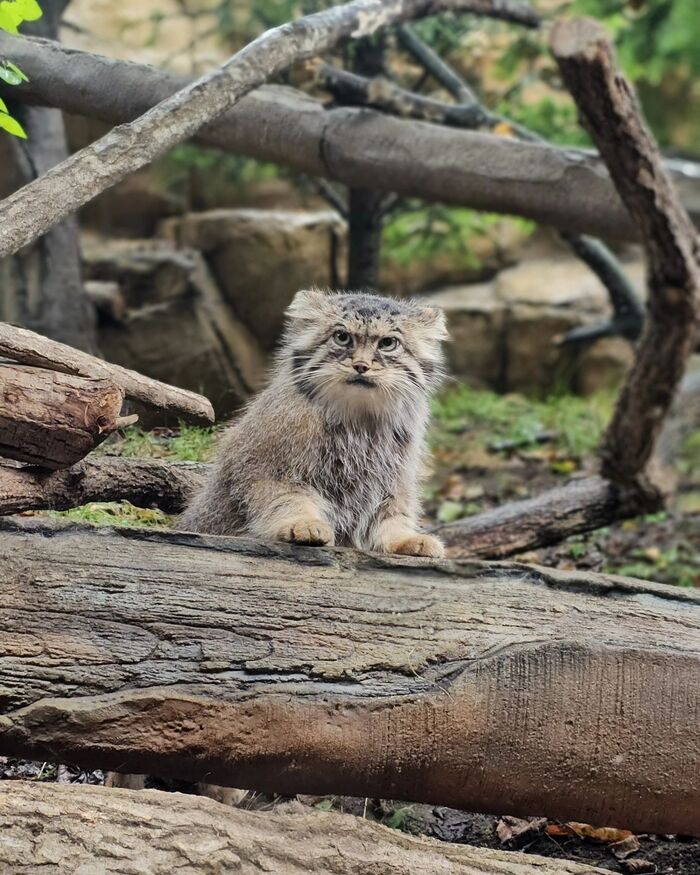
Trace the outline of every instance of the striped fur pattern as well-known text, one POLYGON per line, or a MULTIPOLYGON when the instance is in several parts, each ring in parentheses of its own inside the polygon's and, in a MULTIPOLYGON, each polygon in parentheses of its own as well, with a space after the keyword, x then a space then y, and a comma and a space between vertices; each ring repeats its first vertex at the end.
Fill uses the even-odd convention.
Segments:
POLYGON ((189 530, 217 534, 248 534, 265 539, 320 545, 336 544, 378 551, 441 557, 444 548, 435 537, 419 532, 419 481, 423 463, 430 396, 440 382, 443 363, 441 344, 446 335, 443 312, 424 303, 361 293, 329 293, 313 290, 298 292, 288 310, 287 326, 268 387, 254 399, 242 416, 223 433, 212 475, 183 516, 182 525, 189 530))

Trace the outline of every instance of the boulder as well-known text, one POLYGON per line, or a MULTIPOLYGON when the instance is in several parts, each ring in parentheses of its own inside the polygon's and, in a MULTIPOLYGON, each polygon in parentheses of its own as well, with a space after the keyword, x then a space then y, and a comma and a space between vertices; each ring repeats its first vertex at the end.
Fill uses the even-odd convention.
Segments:
POLYGON ((346 234, 345 224, 334 211, 327 210, 308 212, 250 209, 219 209, 166 220, 159 229, 162 237, 175 243, 177 247, 193 248, 201 251, 231 310, 247 327, 266 350, 273 348, 281 333, 284 312, 297 290, 311 286, 338 287, 346 234))
POLYGON ((265 370, 265 356, 251 333, 234 316, 225 302, 200 253, 192 250, 176 251, 162 241, 155 245, 149 241, 109 241, 92 239, 84 248, 84 266, 93 300, 101 295, 104 306, 98 306, 100 347, 108 360, 160 380, 202 393, 211 399, 218 416, 225 416, 245 402, 261 385, 265 370), (115 301, 121 302, 121 310, 112 306, 115 301), (104 301, 109 296, 109 307, 104 301))
MULTIPOLYGON (((609 303, 604 287, 588 268, 576 259, 562 255, 558 257, 534 258, 503 271, 489 283, 450 287, 430 296, 430 300, 446 310, 452 340, 448 347, 448 359, 453 375, 496 390, 541 394, 563 387, 588 393, 617 384, 627 369, 632 357, 630 344, 620 338, 602 339, 585 350, 559 346, 557 340, 573 328, 602 321, 609 316, 609 303)), ((639 261, 626 264, 624 268, 641 295, 644 288, 644 264, 639 261)))

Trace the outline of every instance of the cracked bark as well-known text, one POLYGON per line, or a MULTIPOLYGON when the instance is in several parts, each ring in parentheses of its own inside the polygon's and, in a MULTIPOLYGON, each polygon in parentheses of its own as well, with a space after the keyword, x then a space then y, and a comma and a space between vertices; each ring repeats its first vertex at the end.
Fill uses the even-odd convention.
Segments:
MULTIPOLYGON (((635 239, 639 233, 617 195, 600 159, 576 150, 516 142, 512 139, 392 118, 376 111, 344 108, 325 110, 320 102, 286 87, 263 86, 195 134, 196 142, 282 165, 312 176, 323 176, 353 187, 371 186, 411 197, 524 216, 561 229, 613 239, 635 239)), ((0 33, 0 52, 14 58, 31 80, 14 90, 16 96, 29 102, 42 103, 117 124, 131 121, 186 85, 188 81, 161 70, 72 50, 47 41, 21 39, 0 33)), ((676 172, 673 177, 690 205, 694 218, 700 218, 696 182, 676 172)))
POLYGON ((665 497, 652 469, 651 460, 690 355, 696 343, 700 321, 700 237, 684 209, 656 145, 646 127, 631 86, 616 69, 613 51, 602 27, 591 19, 560 21, 551 32, 551 47, 563 78, 576 101, 583 122, 598 147, 618 191, 642 237, 647 262, 649 294, 645 328, 636 350, 635 362, 625 382, 599 450, 602 479, 590 479, 447 526, 441 530, 453 553, 504 556, 520 550, 555 543, 571 534, 589 531, 619 519, 662 508, 665 497))
POLYGON ((109 790, 90 786, 63 786, 4 780, 0 784, 0 867, 14 875, 74 875, 78 872, 95 871, 96 862, 103 861, 112 875, 128 875, 146 871, 151 875, 201 875, 205 872, 235 872, 250 875, 264 871, 282 875, 309 873, 321 875, 366 875, 370 872, 387 875, 596 875, 604 870, 563 860, 550 861, 535 855, 497 850, 484 850, 406 835, 399 831, 349 815, 312 811, 293 804, 268 812, 252 812, 227 808, 211 800, 157 791, 142 792, 109 790))
POLYGON ((694 592, 613 577, 559 572, 512 564, 441 563, 217 537, 0 521, 0 753, 140 773, 162 774, 270 791, 368 795, 440 803, 473 810, 533 814, 624 826, 640 831, 697 833, 700 828, 700 739, 696 730, 700 695, 700 596, 694 592))
POLYGON ((381 28, 406 19, 425 16, 447 10, 477 12, 533 25, 539 23, 536 14, 525 4, 500 0, 359 0, 307 16, 266 32, 239 52, 217 70, 191 83, 134 121, 114 129, 98 141, 85 148, 0 203, 0 257, 14 253, 103 191, 193 134, 232 106, 246 94, 298 61, 320 54, 347 40, 368 36, 381 28))
POLYGON ((697 338, 700 321, 700 239, 662 163, 660 152, 645 125, 633 89, 617 71, 611 45, 602 26, 588 18, 557 23, 551 34, 551 46, 564 81, 576 101, 582 121, 603 156, 617 190, 639 229, 645 248, 649 292, 645 329, 636 350, 635 361, 624 385, 600 449, 603 476, 625 488, 657 492, 646 469, 697 338))

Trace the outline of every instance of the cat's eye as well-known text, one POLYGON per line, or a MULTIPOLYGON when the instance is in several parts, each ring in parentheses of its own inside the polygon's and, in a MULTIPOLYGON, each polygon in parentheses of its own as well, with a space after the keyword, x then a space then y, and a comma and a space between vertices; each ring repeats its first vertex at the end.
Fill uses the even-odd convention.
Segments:
POLYGON ((334 332, 333 337, 334 342, 339 346, 343 347, 347 347, 351 346, 352 342, 352 337, 347 331, 343 330, 338 330, 334 332))
POLYGON ((388 336, 381 339, 378 344, 378 349, 384 352, 389 352, 394 351, 398 348, 399 344, 399 340, 395 337, 388 336))

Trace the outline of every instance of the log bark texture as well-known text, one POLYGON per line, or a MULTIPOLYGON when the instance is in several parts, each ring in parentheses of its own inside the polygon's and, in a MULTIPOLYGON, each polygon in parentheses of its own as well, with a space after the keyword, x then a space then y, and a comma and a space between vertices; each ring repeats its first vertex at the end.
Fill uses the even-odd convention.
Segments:
POLYGON ((448 10, 481 13, 534 26, 540 21, 529 5, 515 0, 356 0, 296 20, 267 31, 213 72, 199 78, 134 121, 116 128, 95 143, 86 147, 0 204, 0 257, 13 253, 132 172, 145 166, 231 107, 243 96, 295 63, 325 52, 350 39, 358 39, 403 20, 434 14, 448 10))
POLYGON ((447 563, 203 536, 0 521, 0 753, 138 773, 164 774, 269 791, 366 795, 434 802, 472 810, 534 814, 655 832, 700 833, 700 734, 700 597, 696 592, 620 578, 553 571, 515 564, 447 563))
POLYGON ((108 790, 100 787, 4 781, 0 782, 0 866, 5 875, 74 875, 78 873, 109 872, 113 875, 133 875, 137 872, 152 875, 197 875, 235 872, 244 875, 266 872, 283 875, 367 875, 374 872, 383 875, 594 875, 604 872, 596 867, 516 852, 480 849, 411 836, 353 816, 305 810, 299 805, 289 805, 272 812, 253 812, 227 808, 209 799, 157 791, 108 790))
POLYGON ((92 502, 127 501, 140 507, 156 507, 167 513, 178 513, 183 510, 190 495, 204 484, 208 465, 186 462, 168 462, 156 459, 133 459, 95 455, 65 470, 52 472, 36 467, 9 467, 0 465, 0 516, 35 510, 65 510, 92 502))
POLYGON ((576 101, 583 124, 598 147, 623 202, 639 228, 647 260, 649 289, 646 326, 636 351, 635 361, 627 378, 600 450, 603 476, 625 487, 633 486, 645 477, 645 470, 683 374, 686 362, 696 343, 700 321, 700 239, 665 168, 658 149, 644 123, 633 89, 617 70, 612 48, 603 28, 591 18, 559 22, 551 33, 551 46, 564 81, 576 101))
POLYGON ((108 380, 78 377, 37 368, 19 367, 0 363, 0 456, 52 469, 66 468, 79 461, 117 429, 124 393, 120 387, 108 380))
MULTIPOLYGON (((609 238, 637 238, 639 233, 615 191, 600 158, 577 150, 521 142, 502 137, 393 118, 372 110, 344 108, 325 110, 320 102, 289 88, 262 86, 194 135, 197 142, 280 164, 309 175, 329 178, 353 187, 370 187, 413 197, 522 216, 566 230, 609 238)), ((26 71, 30 81, 12 90, 22 100, 61 108, 115 124, 130 122, 186 85, 187 80, 162 70, 69 49, 48 41, 22 39, 0 33, 0 52, 12 58, 26 71)), ((673 175, 695 220, 700 222, 700 193, 696 180, 677 171, 673 175)))
POLYGON ((104 361, 93 356, 30 331, 0 322, 0 355, 22 364, 35 366, 73 375, 112 381, 122 388, 126 396, 155 408, 168 411, 186 420, 202 423, 214 423, 215 415, 211 403, 201 395, 156 381, 131 370, 104 361))
POLYGON ((570 536, 599 529, 614 522, 659 510, 664 505, 661 496, 656 494, 649 495, 623 490, 602 477, 594 476, 571 481, 563 486, 546 491, 532 498, 509 502, 501 506, 455 522, 436 527, 435 532, 444 542, 450 557, 478 557, 499 559, 558 543, 570 536))

